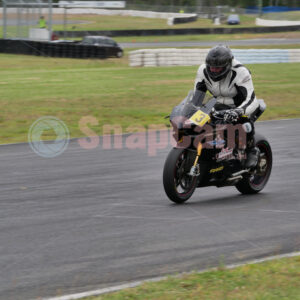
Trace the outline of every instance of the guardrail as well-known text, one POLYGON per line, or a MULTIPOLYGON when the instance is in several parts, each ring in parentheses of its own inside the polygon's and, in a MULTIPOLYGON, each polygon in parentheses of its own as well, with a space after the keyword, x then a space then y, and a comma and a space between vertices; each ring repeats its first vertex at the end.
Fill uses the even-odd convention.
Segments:
POLYGON ((62 37, 74 38, 83 37, 87 35, 102 35, 111 37, 140 36, 149 36, 182 35, 190 35, 213 34, 224 34, 247 33, 268 33, 277 32, 300 31, 300 24, 295 26, 285 26, 263 27, 229 27, 207 28, 191 28, 169 29, 143 29, 129 30, 91 31, 54 31, 55 34, 62 37))
POLYGON ((270 20, 266 19, 256 18, 256 25, 261 26, 295 26, 300 25, 300 21, 296 21, 280 20, 270 20))
MULTIPOLYGON (((209 49, 187 49, 165 48, 163 49, 144 49, 132 51, 129 54, 129 65, 133 67, 167 66, 188 66, 199 65, 205 62, 205 59, 209 49)), ((232 49, 234 57, 245 64, 268 63, 277 63, 300 62, 300 49, 232 49)))
POLYGON ((179 14, 179 16, 176 16, 168 18, 168 25, 170 25, 186 23, 197 21, 198 17, 198 15, 196 14, 189 14, 191 15, 185 14, 179 14))

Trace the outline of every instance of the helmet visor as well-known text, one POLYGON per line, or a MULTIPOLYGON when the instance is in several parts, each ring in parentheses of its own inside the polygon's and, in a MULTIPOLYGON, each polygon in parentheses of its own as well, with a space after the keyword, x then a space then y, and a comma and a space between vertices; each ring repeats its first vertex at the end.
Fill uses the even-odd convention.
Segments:
POLYGON ((214 73, 218 74, 223 72, 225 68, 224 67, 210 66, 209 67, 210 71, 213 73, 214 73))

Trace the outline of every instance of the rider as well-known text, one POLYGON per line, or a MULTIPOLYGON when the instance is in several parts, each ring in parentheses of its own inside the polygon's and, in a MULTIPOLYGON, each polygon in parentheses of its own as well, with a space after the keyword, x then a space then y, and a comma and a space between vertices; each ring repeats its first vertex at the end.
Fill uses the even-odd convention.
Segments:
MULTIPOLYGON (((208 52, 205 64, 200 65, 195 81, 195 89, 205 92, 208 90, 217 100, 215 108, 217 110, 221 110, 228 109, 224 116, 225 120, 232 122, 242 115, 247 115, 250 119, 259 109, 259 103, 255 96, 253 84, 250 71, 234 58, 230 48, 224 45, 219 45, 214 47, 208 52)), ((248 135, 248 141, 246 167, 251 169, 257 165, 259 150, 255 147, 254 140, 254 126, 252 121, 251 123, 252 127, 251 131, 248 135)))
POLYGON ((45 16, 40 16, 39 23, 39 28, 43 29, 47 27, 46 25, 46 21, 44 17, 45 16))

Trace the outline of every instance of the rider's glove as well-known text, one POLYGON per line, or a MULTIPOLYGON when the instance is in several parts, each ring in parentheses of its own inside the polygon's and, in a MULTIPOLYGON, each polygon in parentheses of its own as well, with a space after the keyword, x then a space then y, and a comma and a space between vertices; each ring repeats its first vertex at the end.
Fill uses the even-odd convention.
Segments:
POLYGON ((224 121, 227 122, 236 122, 243 113, 243 110, 241 109, 233 109, 231 110, 227 110, 229 111, 225 112, 224 117, 224 121))

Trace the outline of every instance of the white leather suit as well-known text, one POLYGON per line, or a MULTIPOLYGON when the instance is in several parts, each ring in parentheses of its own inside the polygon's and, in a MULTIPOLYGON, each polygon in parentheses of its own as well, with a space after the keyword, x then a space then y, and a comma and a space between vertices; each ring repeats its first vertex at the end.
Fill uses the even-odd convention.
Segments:
POLYGON ((217 104, 223 104, 233 109, 236 108, 242 108, 245 114, 249 117, 259 108, 259 103, 255 96, 253 84, 251 74, 249 70, 245 67, 237 60, 233 58, 231 69, 225 77, 218 81, 214 81, 210 78, 206 69, 206 64, 202 64, 198 69, 194 88, 205 92, 208 90, 217 100, 217 104))

